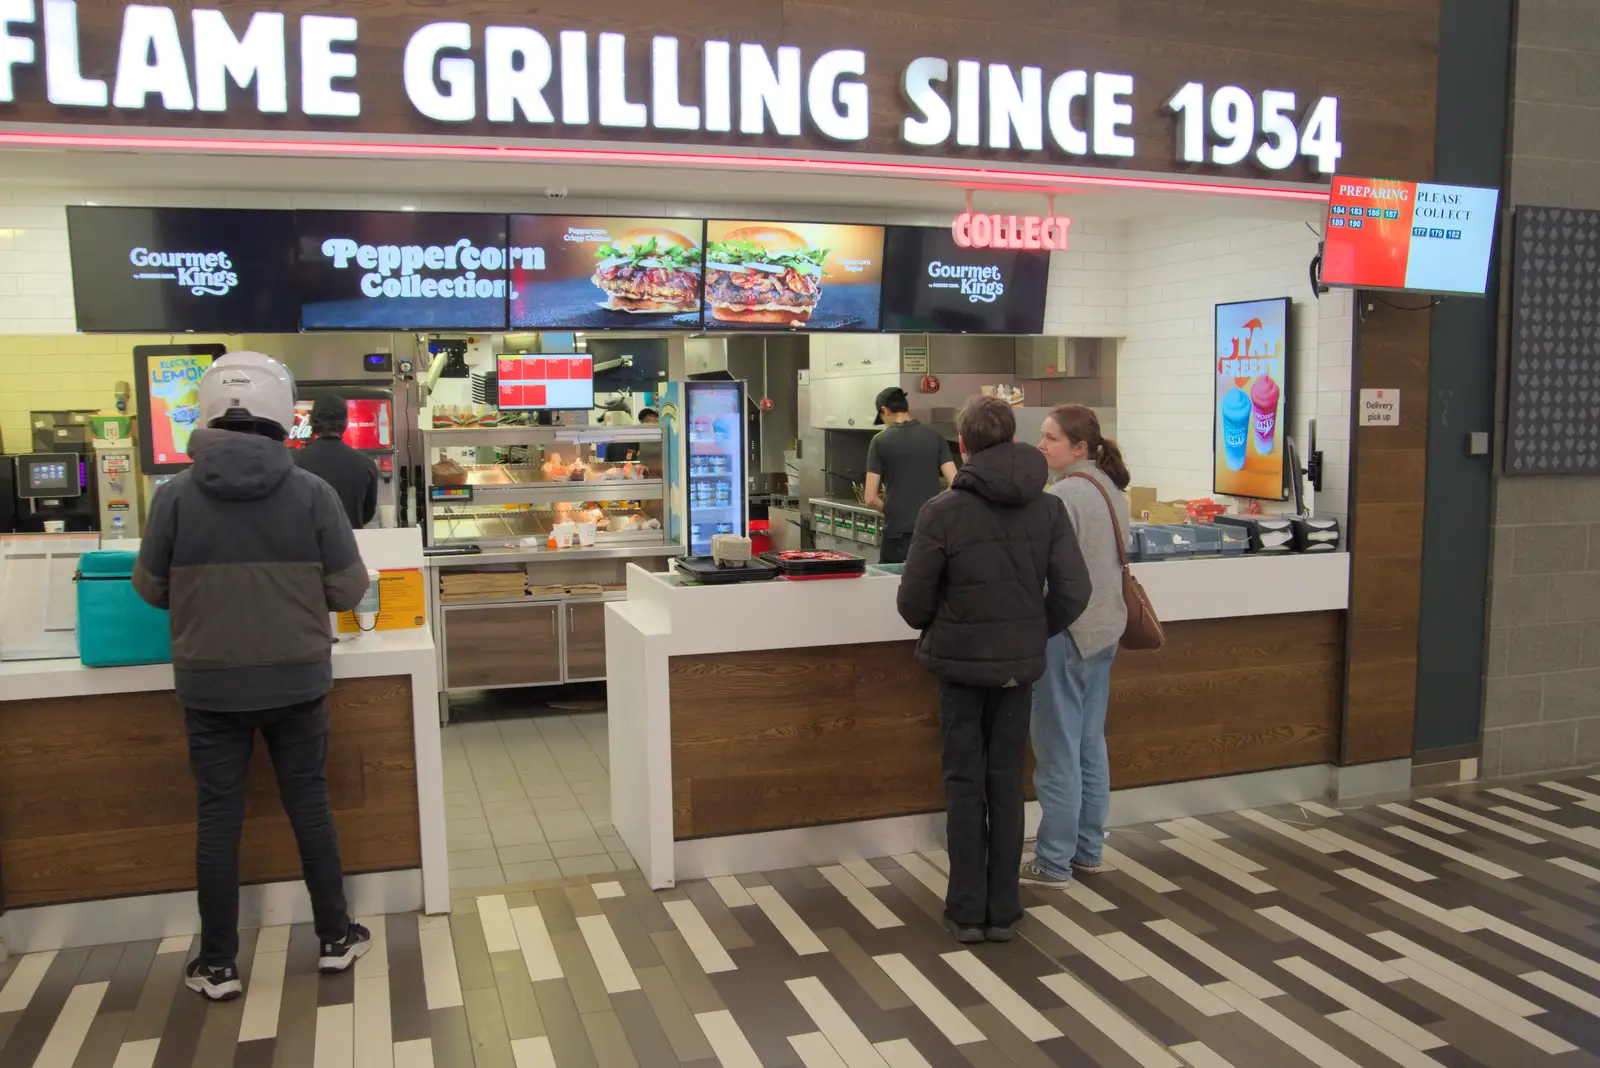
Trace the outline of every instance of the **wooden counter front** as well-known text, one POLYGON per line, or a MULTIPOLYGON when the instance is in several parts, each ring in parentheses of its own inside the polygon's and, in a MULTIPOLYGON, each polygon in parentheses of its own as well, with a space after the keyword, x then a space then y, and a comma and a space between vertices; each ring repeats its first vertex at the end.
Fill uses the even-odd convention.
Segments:
MULTIPOLYGON (((195 789, 189 769, 183 714, 170 691, 5 702, 0 705, 0 907, 13 908, 194 889, 195 789)), ((421 867, 410 677, 392 676, 340 680, 328 698, 332 719, 327 779, 346 874, 421 867)), ((254 883, 300 879, 300 862, 293 835, 279 800, 270 760, 258 735, 253 756, 241 852, 241 882, 254 883)))
MULTIPOLYGON (((669 664, 675 838, 688 839, 941 811, 943 804, 936 682, 914 662, 909 641, 672 657, 669 664)), ((1107 729, 1114 789, 1330 762, 1337 756, 1345 613, 1330 611, 1171 623, 1166 647, 1156 652, 1119 652, 1107 729)))

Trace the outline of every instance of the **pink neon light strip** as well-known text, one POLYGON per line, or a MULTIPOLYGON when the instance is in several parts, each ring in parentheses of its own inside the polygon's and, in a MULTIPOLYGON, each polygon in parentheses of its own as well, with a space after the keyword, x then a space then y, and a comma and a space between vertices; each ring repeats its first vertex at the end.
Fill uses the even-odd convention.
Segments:
POLYGON ((1328 191, 1109 175, 1068 174, 992 168, 966 168, 924 163, 795 158, 708 153, 566 147, 435 144, 382 141, 360 142, 14 131, 0 131, 0 147, 241 153, 343 157, 389 156, 559 163, 727 167, 735 169, 797 170, 863 176, 882 176, 972 184, 1017 185, 1027 188, 1058 186, 1207 194, 1309 202, 1326 202, 1328 191))

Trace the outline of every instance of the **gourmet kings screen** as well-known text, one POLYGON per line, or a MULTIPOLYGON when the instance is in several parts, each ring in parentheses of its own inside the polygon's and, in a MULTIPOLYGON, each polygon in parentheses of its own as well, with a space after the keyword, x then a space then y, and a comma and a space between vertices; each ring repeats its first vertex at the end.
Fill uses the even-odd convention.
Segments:
POLYGON ((1270 500, 1283 500, 1285 487, 1284 418, 1288 353, 1288 297, 1217 305, 1215 309, 1215 356, 1214 493, 1270 500))
POLYGON ((753 329, 771 332, 775 327, 801 330, 878 331, 885 229, 881 226, 713 220, 706 223, 704 326, 709 329, 753 329))
POLYGON ((1331 186, 1320 278, 1325 285, 1377 289, 1480 295, 1485 292, 1492 242, 1497 223, 1498 190, 1491 189, 1337 176, 1331 186))
POLYGON ((704 222, 698 219, 533 215, 513 215, 508 225, 510 244, 536 250, 540 255, 520 258, 513 266, 510 317, 512 329, 700 329, 704 222))

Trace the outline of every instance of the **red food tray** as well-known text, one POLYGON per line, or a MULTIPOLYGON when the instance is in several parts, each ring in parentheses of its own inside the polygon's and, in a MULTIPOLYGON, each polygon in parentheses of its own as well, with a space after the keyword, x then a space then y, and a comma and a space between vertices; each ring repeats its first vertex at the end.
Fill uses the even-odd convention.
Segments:
POLYGON ((808 581, 864 578, 864 572, 833 572, 831 573, 817 573, 813 574, 795 573, 787 573, 780 576, 783 581, 808 581))

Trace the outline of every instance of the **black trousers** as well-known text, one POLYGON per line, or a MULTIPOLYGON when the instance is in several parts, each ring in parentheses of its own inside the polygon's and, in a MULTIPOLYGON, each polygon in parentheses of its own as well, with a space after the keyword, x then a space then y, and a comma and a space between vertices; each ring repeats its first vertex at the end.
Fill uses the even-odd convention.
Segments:
POLYGON ((896 564, 905 563, 913 535, 909 534, 885 536, 880 541, 880 564, 896 564))
POLYGON ((304 878, 312 900, 314 925, 320 942, 338 941, 346 935, 349 923, 336 830, 328 797, 326 773, 330 716, 322 699, 280 708, 241 713, 186 710, 190 763, 197 789, 198 826, 196 856, 197 893, 202 929, 200 960, 210 967, 234 963, 238 952, 239 846, 245 809, 250 762, 255 732, 260 730, 272 760, 283 805, 297 840, 304 878))
POLYGON ((941 725, 943 741, 942 766, 947 805, 947 831, 950 872, 945 916, 962 927, 1007 926, 1022 919, 1019 880, 1024 831, 1023 773, 1031 710, 1031 687, 978 688, 940 682, 941 725))

